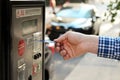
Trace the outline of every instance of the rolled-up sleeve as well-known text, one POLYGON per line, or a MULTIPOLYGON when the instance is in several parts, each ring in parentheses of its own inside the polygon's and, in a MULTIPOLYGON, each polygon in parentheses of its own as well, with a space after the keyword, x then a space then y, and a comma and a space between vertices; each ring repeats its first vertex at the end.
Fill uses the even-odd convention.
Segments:
POLYGON ((116 38, 104 37, 99 37, 99 41, 98 50, 98 54, 96 54, 100 57, 102 57, 107 58, 120 60, 120 37, 116 38))

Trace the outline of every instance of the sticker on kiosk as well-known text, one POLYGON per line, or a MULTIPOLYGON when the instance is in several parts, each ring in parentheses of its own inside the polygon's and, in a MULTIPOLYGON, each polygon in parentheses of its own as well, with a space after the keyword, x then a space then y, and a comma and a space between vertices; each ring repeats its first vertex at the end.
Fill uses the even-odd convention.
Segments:
POLYGON ((24 40, 20 40, 18 44, 18 55, 21 56, 24 54, 25 48, 25 44, 24 40))

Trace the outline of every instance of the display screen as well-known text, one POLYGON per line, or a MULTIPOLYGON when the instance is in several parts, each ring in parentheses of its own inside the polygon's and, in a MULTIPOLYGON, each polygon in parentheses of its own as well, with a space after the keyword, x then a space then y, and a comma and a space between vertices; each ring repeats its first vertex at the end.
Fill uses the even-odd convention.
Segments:
POLYGON ((37 31, 37 26, 38 22, 37 19, 32 19, 34 20, 29 20, 22 22, 22 25, 21 23, 23 31, 23 35, 29 34, 34 32, 37 31))

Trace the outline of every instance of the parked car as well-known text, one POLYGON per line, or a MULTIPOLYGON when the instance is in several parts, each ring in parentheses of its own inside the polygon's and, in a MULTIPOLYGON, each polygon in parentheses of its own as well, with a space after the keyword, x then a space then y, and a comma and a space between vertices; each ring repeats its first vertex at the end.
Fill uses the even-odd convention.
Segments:
MULTIPOLYGON (((47 27, 46 32, 47 35, 49 36, 50 40, 54 40, 54 39, 59 37, 59 36, 67 31, 71 30, 73 31, 80 32, 86 34, 94 34, 95 31, 94 28, 93 28, 96 21, 98 17, 96 15, 95 10, 95 6, 87 4, 82 4, 84 3, 78 4, 79 3, 75 4, 70 3, 66 6, 62 6, 64 7, 60 9, 55 15, 52 19, 51 24, 50 22, 50 27, 47 27)), ((96 33, 97 35, 97 32, 96 33)))

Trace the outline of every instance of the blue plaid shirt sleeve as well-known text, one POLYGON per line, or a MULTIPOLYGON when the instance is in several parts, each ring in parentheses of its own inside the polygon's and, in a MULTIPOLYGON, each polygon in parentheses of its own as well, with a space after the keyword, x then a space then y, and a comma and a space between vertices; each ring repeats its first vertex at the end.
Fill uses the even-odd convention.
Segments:
POLYGON ((102 57, 107 58, 120 60, 120 37, 116 38, 104 37, 99 37, 99 41, 98 50, 98 54, 96 54, 100 57, 102 57))

